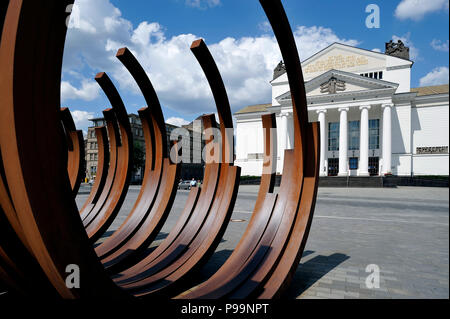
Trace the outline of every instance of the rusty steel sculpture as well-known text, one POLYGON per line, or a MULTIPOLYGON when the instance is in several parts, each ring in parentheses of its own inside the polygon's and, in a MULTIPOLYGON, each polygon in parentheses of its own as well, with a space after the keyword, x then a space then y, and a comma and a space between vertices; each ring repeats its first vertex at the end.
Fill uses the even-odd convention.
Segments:
MULTIPOLYGON (((144 69, 127 48, 120 49, 116 56, 135 80, 149 106, 139 110, 145 139, 145 170, 141 190, 131 211, 120 227, 102 243, 94 247, 118 215, 128 190, 132 168, 133 139, 126 109, 118 91, 106 73, 99 73, 95 78, 110 102, 111 107, 103 111, 106 125, 95 129, 98 146, 98 173, 88 198, 79 211, 74 201, 85 169, 83 135, 76 128, 69 109, 60 107, 60 89, 62 60, 66 31, 66 8, 73 0, 36 1, 32 0, 10 0, 0 4, 0 281, 12 294, 66 299, 95 297, 124 298, 153 298, 157 296, 181 299, 206 298, 279 298, 291 281, 303 252, 312 220, 318 185, 319 132, 317 123, 308 123, 306 96, 298 52, 288 20, 280 0, 260 0, 278 41, 286 68, 293 102, 294 148, 285 151, 283 177, 278 193, 274 192, 276 156, 276 123, 274 114, 262 115, 265 153, 262 178, 256 203, 249 224, 235 250, 218 271, 207 280, 193 287, 192 274, 200 270, 213 254, 224 234, 232 214, 239 186, 240 168, 233 164, 232 139, 225 130, 233 127, 230 105, 222 78, 211 54, 203 40, 196 41, 190 46, 210 85, 219 118, 218 124, 213 113, 202 118, 205 129, 220 128, 220 140, 209 137, 206 144, 212 151, 207 154, 203 185, 191 189, 181 215, 167 237, 149 254, 148 247, 155 239, 170 213, 176 194, 181 164, 173 162, 169 153, 164 117, 156 92, 144 69), (67 265, 78 265, 83 277, 80 287, 70 288, 65 283, 67 265)), ((178 154, 175 142, 172 148, 178 154)))

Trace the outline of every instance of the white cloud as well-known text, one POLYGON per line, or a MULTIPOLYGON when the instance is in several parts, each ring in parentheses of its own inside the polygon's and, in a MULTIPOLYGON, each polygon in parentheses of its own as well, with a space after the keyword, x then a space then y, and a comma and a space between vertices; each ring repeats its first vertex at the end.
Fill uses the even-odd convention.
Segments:
POLYGON ((166 123, 177 126, 181 127, 182 125, 186 125, 190 123, 190 122, 182 118, 176 117, 172 117, 168 119, 167 118, 166 123))
POLYGON ((87 128, 93 124, 88 120, 94 117, 94 113, 85 111, 75 110, 76 111, 71 111, 71 113, 77 129, 82 129, 83 131, 87 131, 87 128))
POLYGON ((442 40, 434 39, 433 39, 431 43, 432 48, 438 51, 449 52, 449 40, 446 40, 446 42, 440 41, 442 40))
POLYGON ((271 26, 269 22, 269 21, 265 20, 267 21, 264 21, 258 24, 258 28, 262 31, 264 32, 268 32, 272 30, 271 26))
POLYGON ((219 0, 186 0, 186 5, 199 8, 204 9, 208 7, 212 8, 221 4, 221 1, 219 0))
POLYGON ((449 83, 449 68, 444 66, 439 67, 433 69, 433 70, 420 79, 420 86, 427 86, 443 84, 449 83))
MULTIPOLYGON (((118 82, 122 93, 127 92, 137 95, 141 94, 134 81, 115 56, 117 50, 127 45, 148 73, 163 106, 178 111, 181 115, 194 116, 200 113, 210 113, 215 111, 214 101, 209 86, 199 65, 189 49, 192 42, 200 37, 192 34, 182 34, 167 38, 164 27, 158 23, 145 21, 134 28, 130 22, 122 18, 120 11, 107 0, 78 0, 81 22, 88 21, 97 32, 93 33, 83 29, 71 28, 68 33, 65 51, 63 72, 68 73, 90 68, 93 74, 100 71, 105 71, 118 82)), ((258 37, 226 38, 216 43, 207 43, 223 77, 233 111, 250 104, 265 103, 271 100, 271 87, 269 82, 272 78, 273 70, 281 58, 278 43, 272 35, 265 34, 258 37)), ((359 45, 357 40, 339 38, 331 29, 318 26, 300 26, 293 30, 302 61, 335 42, 351 45, 359 45)), ((67 96, 75 96, 77 90, 65 83, 67 96)), ((81 98, 87 96, 78 92, 81 98)))
POLYGON ((395 10, 395 16, 401 20, 410 19, 417 21, 422 19, 426 14, 438 11, 444 10, 448 11, 449 7, 449 0, 402 0, 395 10))
POLYGON ((61 100, 64 101, 78 99, 85 101, 91 101, 99 97, 99 93, 100 89, 99 85, 95 82, 84 79, 81 84, 81 88, 77 88, 73 86, 67 81, 61 81, 61 100))
POLYGON ((117 41, 130 41, 130 33, 133 29, 131 22, 122 18, 120 10, 112 5, 108 0, 98 0, 94 1, 88 0, 77 0, 78 12, 78 23, 76 23, 69 29, 65 46, 63 71, 72 70, 79 70, 86 65, 91 68, 96 69, 102 69, 102 71, 108 71, 107 69, 115 59, 111 54, 105 54, 106 45, 108 39, 114 39, 117 41), (88 29, 81 26, 90 25, 88 29))
POLYGON ((414 61, 418 61, 421 59, 419 49, 415 47, 413 42, 412 42, 410 38, 412 33, 408 32, 402 36, 393 35, 392 38, 394 42, 398 42, 396 41, 401 40, 405 45, 405 46, 409 47, 410 56, 410 60, 414 61))
POLYGON ((381 53, 382 52, 381 49, 377 48, 372 49, 373 52, 376 52, 381 53))
POLYGON ((307 26, 299 26, 294 30, 294 34, 297 45, 299 49, 301 59, 303 60, 318 52, 333 43, 336 42, 353 46, 357 46, 360 42, 356 40, 348 39, 342 39, 337 36, 332 29, 319 26, 305 27, 307 26))

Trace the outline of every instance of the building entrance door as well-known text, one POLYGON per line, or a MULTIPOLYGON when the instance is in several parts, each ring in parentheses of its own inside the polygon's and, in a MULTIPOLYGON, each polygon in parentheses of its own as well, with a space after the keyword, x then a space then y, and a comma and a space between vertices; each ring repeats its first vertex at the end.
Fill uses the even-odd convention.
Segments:
POLYGON ((328 176, 337 176, 339 171, 339 159, 337 158, 329 158, 328 161, 328 176))
POLYGON ((379 157, 369 157, 368 162, 369 160, 369 172, 370 176, 375 176, 379 175, 379 157))

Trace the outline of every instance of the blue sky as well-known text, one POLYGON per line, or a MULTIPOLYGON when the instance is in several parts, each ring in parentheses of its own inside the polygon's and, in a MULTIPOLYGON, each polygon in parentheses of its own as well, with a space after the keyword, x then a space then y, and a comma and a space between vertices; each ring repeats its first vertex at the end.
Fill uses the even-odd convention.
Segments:
MULTIPOLYGON (((136 85, 114 56, 119 47, 127 46, 137 57, 148 73, 158 93, 166 119, 173 124, 183 124, 203 113, 215 112, 213 100, 209 88, 200 68, 189 50, 190 43, 197 38, 204 38, 211 50, 222 73, 228 92, 233 112, 251 104, 270 102, 270 82, 273 69, 280 60, 279 51, 258 0, 78 0, 68 33, 63 67, 62 104, 70 108, 79 127, 85 130, 90 125, 89 118, 101 115, 102 110, 109 107, 109 103, 93 79, 97 72, 104 71, 108 73, 118 88, 130 113, 146 105, 136 85)), ((339 42, 371 50, 383 50, 386 41, 400 38, 410 47, 412 59, 415 63, 412 70, 412 87, 448 83, 449 27, 448 0, 333 1, 327 0, 304 1, 294 0, 282 0, 299 46, 300 55, 303 60, 332 43, 339 42), (366 28, 365 21, 368 15, 365 11, 367 4, 377 4, 380 9, 380 28, 366 28)))

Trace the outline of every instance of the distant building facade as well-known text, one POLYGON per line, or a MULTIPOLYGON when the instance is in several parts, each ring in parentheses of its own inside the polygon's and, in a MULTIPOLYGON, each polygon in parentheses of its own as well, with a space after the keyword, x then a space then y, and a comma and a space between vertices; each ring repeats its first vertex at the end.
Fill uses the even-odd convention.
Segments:
MULTIPOLYGON (((184 140, 184 148, 190 148, 190 152, 184 152, 184 155, 180 150, 180 155, 182 159, 181 178, 186 179, 202 179, 204 164, 202 159, 200 163, 193 163, 193 156, 194 152, 201 153, 203 142, 202 142, 200 146, 193 142, 194 136, 193 128, 190 129, 188 124, 187 129, 189 133, 189 138, 184 140), (186 156, 190 153, 189 157, 186 156)), ((104 118, 94 118, 89 120, 94 124, 90 127, 89 126, 85 141, 86 167, 86 177, 89 179, 94 179, 97 173, 98 159, 98 145, 95 132, 95 128, 101 126, 106 126, 106 122, 104 118)), ((145 157, 145 140, 141 120, 137 114, 129 114, 129 119, 133 138, 133 142, 138 144, 143 151, 145 157)), ((170 154, 172 143, 170 139, 173 131, 181 127, 166 123, 167 147, 168 154, 170 154)), ((144 166, 136 170, 132 177, 132 182, 137 183, 141 182, 143 178, 144 166)))
POLYGON ((205 146, 205 142, 203 138, 203 123, 200 116, 195 119, 195 120, 188 124, 181 127, 185 129, 189 132, 189 139, 185 139, 184 145, 181 153, 182 159, 181 179, 188 180, 193 178, 197 180, 203 180, 203 176, 205 164, 202 156, 202 152, 205 146), (186 147, 190 147, 189 152, 182 152, 186 147))
MULTIPOLYGON (((89 120, 93 122, 93 126, 88 128, 87 136, 85 141, 86 153, 86 177, 89 179, 94 179, 97 173, 98 157, 98 145, 95 131, 95 127, 106 126, 106 122, 104 118, 94 118, 89 120)), ((141 121, 138 115, 133 114, 129 114, 129 120, 134 143, 137 143, 145 152, 145 144, 141 121)), ((142 172, 143 174, 142 168, 136 171, 132 177, 133 181, 142 179, 142 172)))
MULTIPOLYGON (((412 61, 409 60, 409 49, 402 43, 388 42, 385 53, 370 51, 337 43, 331 45, 301 63, 307 96, 309 122, 320 122, 320 142, 321 146, 320 169, 320 176, 380 176, 392 174, 400 176, 423 175, 449 175, 449 84, 428 87, 410 88, 412 61)), ((284 151, 293 147, 294 140, 292 103, 289 85, 284 65, 281 61, 274 71, 274 76, 272 82, 272 102, 265 104, 249 106, 234 114, 237 121, 236 138, 236 165, 242 166, 242 175, 261 175, 264 148, 261 114, 276 113, 278 137, 278 150, 277 173, 282 174, 284 151)))

